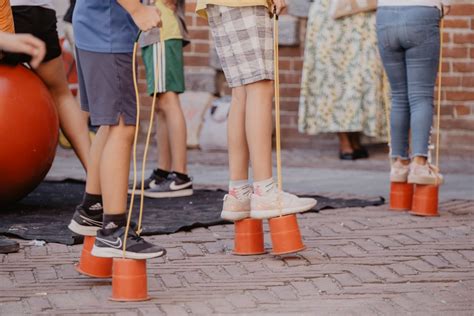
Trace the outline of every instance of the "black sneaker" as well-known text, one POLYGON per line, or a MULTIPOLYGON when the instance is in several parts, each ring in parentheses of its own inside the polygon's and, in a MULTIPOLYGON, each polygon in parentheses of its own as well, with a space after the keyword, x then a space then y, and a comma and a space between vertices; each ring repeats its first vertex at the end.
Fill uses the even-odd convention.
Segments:
MULTIPOLYGON (((156 170, 153 170, 153 171, 149 178, 145 180, 144 185, 144 189, 145 191, 150 189, 151 187, 155 187, 160 184, 167 180, 168 179, 157 174, 156 170)), ((141 189, 141 181, 140 179, 136 185, 136 193, 140 194, 139 193, 141 189)), ((128 193, 132 195, 133 187, 129 189, 128 188, 128 193)))
POLYGON ((186 176, 185 180, 174 173, 170 173, 170 174, 166 180, 158 184, 150 183, 150 188, 144 191, 144 196, 151 198, 163 198, 180 197, 189 196, 193 194, 193 186, 192 179, 186 176))
MULTIPOLYGON (((88 236, 96 236, 97 231, 102 228, 103 217, 102 213, 92 216, 87 214, 82 205, 79 205, 76 210, 70 223, 68 227, 71 231, 79 235, 88 236)), ((102 209, 102 204, 98 203, 90 208, 97 210, 102 209)))
MULTIPOLYGON (((126 228, 124 227, 117 228, 113 233, 108 235, 104 234, 107 230, 102 229, 97 232, 96 240, 91 253, 93 256, 111 258, 123 258, 123 246, 126 228)), ((132 259, 148 259, 160 257, 166 254, 166 250, 159 246, 153 245, 137 235, 133 229, 130 229, 126 238, 126 245, 125 258, 132 259)))

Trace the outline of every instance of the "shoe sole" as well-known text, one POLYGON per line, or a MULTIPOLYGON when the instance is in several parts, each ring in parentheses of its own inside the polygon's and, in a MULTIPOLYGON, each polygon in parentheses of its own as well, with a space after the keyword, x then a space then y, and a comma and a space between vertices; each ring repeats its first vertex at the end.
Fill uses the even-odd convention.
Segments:
MULTIPOLYGON (((97 247, 94 245, 90 254, 96 257, 107 258, 123 258, 124 254, 122 249, 108 248, 101 247, 97 247)), ((125 258, 130 259, 142 260, 149 259, 157 258, 166 255, 166 250, 154 253, 148 253, 144 254, 125 251, 125 258)))
POLYGON ((80 225, 80 224, 73 220, 72 219, 70 223, 67 228, 76 234, 84 236, 96 236, 97 232, 102 227, 86 226, 80 225))
POLYGON ((284 209, 282 210, 251 210, 250 216, 251 218, 260 219, 268 219, 278 217, 281 215, 288 215, 292 214, 301 213, 312 209, 317 203, 317 201, 315 201, 310 204, 308 204, 304 206, 297 207, 284 209))
POLYGON ((444 180, 442 178, 438 179, 430 177, 416 176, 408 176, 408 183, 412 184, 429 185, 434 185, 439 184, 437 185, 443 184, 444 180), (438 184, 437 182, 438 180, 438 184))
POLYGON ((250 217, 250 211, 246 212, 227 211, 222 210, 224 211, 221 212, 221 218, 225 220, 232 221, 237 221, 245 219, 250 217))
POLYGON ((193 195, 193 189, 186 189, 188 190, 183 190, 168 192, 154 192, 144 191, 144 196, 150 198, 157 198, 155 199, 164 198, 169 198, 182 197, 189 196, 193 195))

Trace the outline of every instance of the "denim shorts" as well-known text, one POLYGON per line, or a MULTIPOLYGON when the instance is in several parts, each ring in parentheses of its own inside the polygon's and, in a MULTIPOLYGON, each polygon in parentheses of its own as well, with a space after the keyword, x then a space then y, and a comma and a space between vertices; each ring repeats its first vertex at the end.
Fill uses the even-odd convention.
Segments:
POLYGON ((136 101, 132 73, 133 68, 132 61, 132 53, 101 53, 88 51, 76 48, 77 64, 81 106, 83 110, 89 112, 92 125, 97 126, 109 126, 118 125, 120 117, 122 116, 126 125, 136 125, 136 101))

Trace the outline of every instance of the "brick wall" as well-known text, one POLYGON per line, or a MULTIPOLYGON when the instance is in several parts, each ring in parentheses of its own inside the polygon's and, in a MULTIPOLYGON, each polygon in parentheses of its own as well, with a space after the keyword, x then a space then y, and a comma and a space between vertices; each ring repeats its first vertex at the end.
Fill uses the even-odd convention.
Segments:
MULTIPOLYGON (((441 123, 442 131, 441 136, 443 152, 458 155, 474 155, 474 3, 454 5, 451 13, 446 19, 445 40, 443 72, 442 115, 441 123)), ((288 147, 310 148, 321 146, 334 146, 336 142, 334 135, 305 136, 297 132, 299 90, 303 60, 307 8, 309 4, 309 0, 286 0, 289 4, 289 15, 282 19, 280 28, 282 33, 280 53, 280 60, 282 115, 282 136, 283 146, 288 147)), ((187 0, 187 21, 190 31, 192 42, 186 49, 185 56, 187 89, 192 90, 204 90, 213 93, 221 92, 228 93, 223 82, 223 75, 218 71, 219 66, 212 48, 211 36, 206 22, 194 14, 195 2, 187 0)), ((149 103, 149 99, 145 99, 145 103, 149 103)))

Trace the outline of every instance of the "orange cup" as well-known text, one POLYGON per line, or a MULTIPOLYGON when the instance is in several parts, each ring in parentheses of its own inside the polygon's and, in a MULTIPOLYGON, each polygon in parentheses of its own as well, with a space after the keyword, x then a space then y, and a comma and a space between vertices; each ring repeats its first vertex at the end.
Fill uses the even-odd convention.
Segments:
POLYGON ((439 185, 421 185, 417 184, 414 191, 412 208, 410 214, 414 215, 423 216, 439 216, 438 209, 438 205, 439 185))
POLYGON ((128 302, 139 301, 145 301, 151 299, 148 295, 147 281, 146 260, 125 259, 121 258, 113 258, 113 265, 112 288, 112 296, 110 299, 114 301, 128 302))
POLYGON ((414 185, 404 182, 405 183, 397 182, 391 182, 390 197, 390 210, 397 211, 406 211, 412 208, 414 185))
POLYGON ((296 216, 295 214, 292 214, 269 219, 269 223, 272 243, 273 247, 273 254, 278 255, 288 254, 298 252, 305 249, 301 236, 296 216))
POLYGON ((112 276, 112 258, 102 258, 96 257, 91 254, 92 249, 95 242, 95 237, 91 236, 84 236, 84 243, 79 263, 75 267, 78 272, 85 275, 92 277, 99 278, 108 278, 112 276))
POLYGON ((248 218, 235 222, 235 230, 234 249, 233 254, 238 255, 257 255, 265 253, 264 245, 263 224, 262 220, 248 218))

